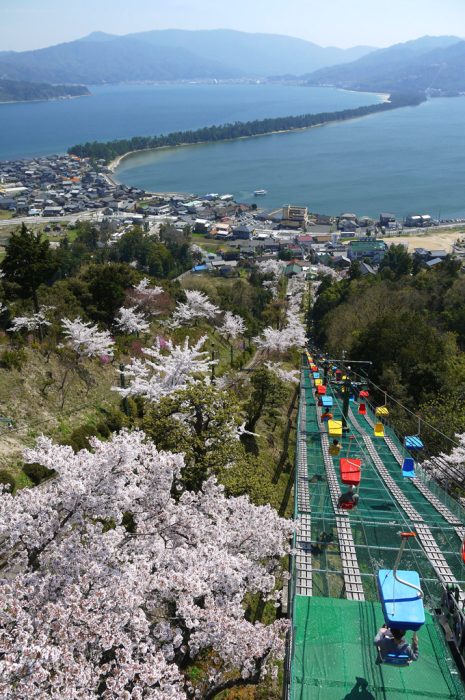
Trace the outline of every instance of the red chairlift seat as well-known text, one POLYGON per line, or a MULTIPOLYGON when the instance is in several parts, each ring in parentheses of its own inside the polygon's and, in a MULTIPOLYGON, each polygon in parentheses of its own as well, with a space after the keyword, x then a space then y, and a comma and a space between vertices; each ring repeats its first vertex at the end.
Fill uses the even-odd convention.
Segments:
POLYGON ((361 403, 359 404, 358 413, 361 415, 366 415, 367 413, 366 405, 365 403, 361 403))
POLYGON ((318 385, 320 386, 317 386, 317 394, 321 395, 325 395, 326 393, 326 386, 322 385, 318 385))
POLYGON ((356 486, 360 484, 361 476, 361 460, 356 458, 350 458, 346 457, 340 459, 340 474, 342 483, 348 485, 356 486))
POLYGON ((339 508, 345 510, 352 510, 355 506, 356 504, 353 502, 343 502, 339 504, 339 508))
POLYGON ((369 397, 369 391, 367 390, 361 390, 359 393, 359 398, 363 398, 365 399, 369 397))

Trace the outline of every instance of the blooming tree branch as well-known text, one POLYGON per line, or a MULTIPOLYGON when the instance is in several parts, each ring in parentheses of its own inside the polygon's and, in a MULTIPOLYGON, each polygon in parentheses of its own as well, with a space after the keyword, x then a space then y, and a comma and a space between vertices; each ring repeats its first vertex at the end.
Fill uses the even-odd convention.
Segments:
POLYGON ((162 349, 159 338, 154 346, 143 350, 144 360, 133 358, 130 365, 126 368, 126 373, 130 380, 126 388, 112 387, 124 397, 131 396, 140 396, 155 402, 174 391, 185 388, 189 385, 205 379, 205 375, 215 362, 208 359, 208 352, 201 350, 207 338, 203 336, 193 346, 189 346, 189 338, 186 338, 183 345, 175 346, 171 340, 163 341, 166 348, 162 349))
POLYGON ((72 349, 80 356, 88 357, 101 356, 113 356, 114 341, 108 331, 99 331, 98 327, 90 322, 84 322, 79 317, 74 320, 66 319, 62 320, 63 331, 68 345, 72 349))
POLYGON ((115 322, 119 329, 126 333, 132 334, 133 333, 147 332, 149 329, 149 324, 145 319, 143 313, 138 311, 135 307, 121 307, 119 310, 118 315, 115 322))
POLYGON ((197 290, 185 290, 186 298, 186 303, 178 302, 175 310, 169 323, 170 327, 176 327, 189 324, 199 318, 212 319, 219 313, 219 308, 210 302, 207 295, 197 290))

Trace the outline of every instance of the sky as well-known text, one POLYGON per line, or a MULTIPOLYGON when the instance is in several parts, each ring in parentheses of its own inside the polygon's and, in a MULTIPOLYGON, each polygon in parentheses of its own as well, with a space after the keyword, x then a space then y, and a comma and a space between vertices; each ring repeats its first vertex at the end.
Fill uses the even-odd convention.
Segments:
POLYGON ((465 38, 465 0, 23 0, 0 0, 0 50, 23 50, 39 48, 79 38, 95 31, 103 31, 114 34, 123 34, 154 29, 209 29, 226 28, 252 32, 278 33, 305 39, 324 46, 337 46, 344 48, 360 44, 381 47, 427 35, 451 34, 465 38))

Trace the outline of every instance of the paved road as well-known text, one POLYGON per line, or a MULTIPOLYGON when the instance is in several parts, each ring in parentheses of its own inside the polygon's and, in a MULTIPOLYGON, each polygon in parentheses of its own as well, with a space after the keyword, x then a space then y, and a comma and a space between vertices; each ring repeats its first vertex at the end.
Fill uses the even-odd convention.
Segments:
POLYGON ((28 216, 22 217, 17 217, 10 219, 0 219, 0 228, 15 225, 21 225, 22 223, 31 224, 62 223, 73 223, 79 220, 95 220, 102 216, 102 210, 93 210, 91 211, 86 211, 75 214, 71 214, 63 216, 53 217, 28 216))

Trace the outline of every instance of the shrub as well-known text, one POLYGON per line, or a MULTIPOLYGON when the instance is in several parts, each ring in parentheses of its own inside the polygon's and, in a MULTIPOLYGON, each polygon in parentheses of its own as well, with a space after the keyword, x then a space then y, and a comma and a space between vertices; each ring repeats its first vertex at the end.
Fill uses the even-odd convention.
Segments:
POLYGON ((109 408, 101 410, 104 415, 103 420, 99 423, 98 430, 103 437, 108 437, 110 433, 117 432, 127 425, 127 419, 123 412, 117 408, 109 408), (106 427, 107 434, 104 432, 105 428, 101 431, 101 426, 103 429, 103 423, 106 427))
POLYGON ((43 481, 51 477, 56 475, 56 472, 40 464, 36 463, 30 463, 23 466, 22 470, 36 486, 43 481))
POLYGON ((8 490, 12 492, 14 491, 16 484, 16 482, 12 474, 6 470, 0 470, 0 484, 5 485, 10 488, 8 490))
POLYGON ((4 351, 0 357, 0 366, 8 370, 16 369, 16 370, 20 371, 26 361, 27 357, 25 351, 21 348, 19 349, 8 349, 4 351))
POLYGON ((102 422, 99 422, 96 428, 97 433, 104 438, 106 438, 110 437, 111 433, 111 431, 108 425, 105 421, 100 421, 102 422))
POLYGON ((84 425, 75 429, 71 434, 65 443, 68 444, 73 448, 74 452, 77 452, 83 449, 90 449, 89 438, 95 436, 96 430, 93 426, 89 425, 84 425))

